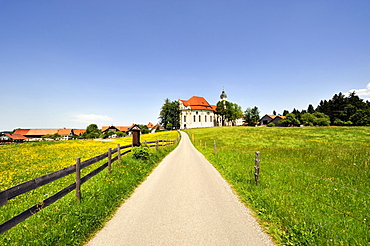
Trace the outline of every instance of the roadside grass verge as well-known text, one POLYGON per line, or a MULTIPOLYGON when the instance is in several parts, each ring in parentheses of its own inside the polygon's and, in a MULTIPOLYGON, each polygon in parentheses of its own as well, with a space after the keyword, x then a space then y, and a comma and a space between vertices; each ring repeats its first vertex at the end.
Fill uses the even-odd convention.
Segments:
MULTIPOLYGON (((131 157, 131 153, 122 156, 121 164, 117 161, 112 164, 112 171, 109 175, 106 169, 82 185, 81 190, 82 200, 77 203, 74 191, 55 203, 45 208, 0 236, 0 245, 82 245, 109 220, 114 212, 132 193, 139 184, 146 178, 162 159, 177 146, 173 145, 155 151, 155 148, 151 148, 151 156, 149 160, 137 160, 131 157)), ((6 188, 74 164, 77 156, 83 156, 83 161, 107 151, 108 148, 115 148, 119 143, 121 146, 130 144, 132 140, 129 137, 113 141, 74 141, 43 143, 35 143, 14 145, 0 146, 0 161, 2 190, 6 188), (3 170, 10 170, 6 167, 12 167, 13 175, 9 175, 10 179, 3 175, 3 170), (22 158, 23 154, 15 155, 8 155, 15 152, 30 153, 22 158), (26 157, 33 154, 31 161, 26 157)), ((22 195, 9 201, 7 205, 0 207, 0 223, 2 223, 74 182, 74 175, 70 175, 59 180, 22 195)), ((174 139, 178 137, 178 133, 174 131, 155 134, 141 135, 141 141, 152 141, 158 139, 174 139)), ((103 164, 104 160, 83 170, 82 176, 103 164)))
POLYGON ((253 210, 260 222, 278 244, 285 245, 369 245, 370 239, 370 184, 369 180, 370 176, 369 166, 370 158, 370 127, 324 127, 290 128, 274 128, 222 127, 216 128, 190 129, 186 131, 190 137, 194 136, 194 144, 219 171, 223 176, 233 187, 245 204, 253 210), (255 151, 260 151, 261 160, 260 181, 257 186, 254 180, 254 165, 255 151), (213 143, 215 139, 217 146, 217 155, 214 154, 213 143))

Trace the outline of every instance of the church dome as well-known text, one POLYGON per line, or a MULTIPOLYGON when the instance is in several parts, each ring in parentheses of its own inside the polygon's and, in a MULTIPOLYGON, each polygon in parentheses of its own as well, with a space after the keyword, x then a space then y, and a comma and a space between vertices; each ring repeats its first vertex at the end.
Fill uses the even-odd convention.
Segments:
POLYGON ((220 99, 227 99, 227 96, 224 90, 223 90, 220 96, 220 99))

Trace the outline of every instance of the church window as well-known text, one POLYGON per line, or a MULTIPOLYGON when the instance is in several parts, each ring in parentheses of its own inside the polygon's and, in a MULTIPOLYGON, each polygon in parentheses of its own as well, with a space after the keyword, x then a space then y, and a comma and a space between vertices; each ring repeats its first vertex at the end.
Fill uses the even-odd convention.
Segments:
POLYGON ((201 122, 201 115, 199 115, 199 122, 201 122))
POLYGON ((186 115, 184 115, 184 122, 186 122, 186 115))
POLYGON ((210 116, 210 122, 212 122, 212 116, 210 116))
POLYGON ((207 122, 207 116, 205 114, 205 122, 207 122))
POLYGON ((194 122, 196 122, 196 116, 194 114, 194 122))

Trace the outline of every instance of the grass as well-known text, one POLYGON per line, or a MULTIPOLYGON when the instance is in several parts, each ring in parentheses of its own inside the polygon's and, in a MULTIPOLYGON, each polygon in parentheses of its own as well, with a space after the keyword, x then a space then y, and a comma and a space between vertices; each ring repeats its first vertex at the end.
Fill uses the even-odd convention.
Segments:
POLYGON ((232 128, 224 127, 218 128, 190 129, 186 131, 190 137, 194 136, 196 146, 234 188, 244 203, 251 208, 264 227, 278 244, 285 245, 370 245, 370 218, 369 214, 370 204, 370 174, 369 170, 370 154, 370 127, 324 127, 290 128, 252 128, 242 127, 232 128), (254 167, 255 151, 260 151, 261 161, 260 181, 257 186, 254 180, 254 167), (215 139, 217 146, 217 154, 214 154, 213 143, 215 139))
MULTIPOLYGON (((116 162, 112 163, 112 171, 109 175, 106 170, 100 173, 81 186, 82 200, 77 203, 74 192, 72 192, 60 200, 37 213, 0 236, 0 245, 83 245, 95 232, 101 228, 119 206, 131 195, 134 190, 151 172, 156 166, 175 146, 169 146, 155 151, 155 148, 151 148, 151 158, 146 161, 133 159, 130 154, 123 156, 121 163, 116 162)), ((81 156, 85 160, 107 151, 108 148, 114 148, 119 144, 123 146, 131 143, 131 138, 125 138, 114 141, 72 141, 37 143, 29 143, 0 146, 0 156, 1 190, 74 164, 77 156, 81 156)), ((74 182, 74 175, 70 175, 62 179, 22 195, 9 201, 7 205, 0 207, 0 223, 2 223, 74 182)), ((174 139, 178 137, 178 133, 173 131, 155 134, 141 135, 141 141, 151 141, 157 139, 174 139)), ((104 163, 99 162, 84 170, 82 176, 104 163)))

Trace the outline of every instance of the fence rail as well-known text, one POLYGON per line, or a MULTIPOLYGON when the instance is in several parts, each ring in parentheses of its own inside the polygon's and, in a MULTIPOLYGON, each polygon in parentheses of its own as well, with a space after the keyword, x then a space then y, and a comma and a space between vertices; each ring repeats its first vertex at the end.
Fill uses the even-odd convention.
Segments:
MULTIPOLYGON (((78 201, 80 198, 80 191, 78 187, 102 171, 112 163, 120 159, 120 157, 132 151, 133 144, 130 145, 122 146, 119 145, 112 150, 110 149, 105 153, 79 163, 79 157, 77 157, 76 164, 31 180, 9 188, 5 190, 0 191, 0 206, 6 205, 8 201, 18 196, 38 188, 71 174, 76 173, 76 182, 61 190, 48 198, 26 210, 0 225, 0 235, 41 210, 57 201, 74 190, 76 190, 76 196, 78 201), (100 161, 106 158, 108 158, 107 162, 97 168, 80 179, 80 170, 100 161), (128 148, 132 148, 122 153, 120 153, 120 149, 126 149, 128 148), (111 155, 118 152, 117 156, 111 159, 111 155)), ((158 140, 145 143, 153 145, 147 145, 150 147, 156 147, 157 151, 159 146, 165 146, 174 144, 180 139, 178 138, 174 140, 158 140)))

